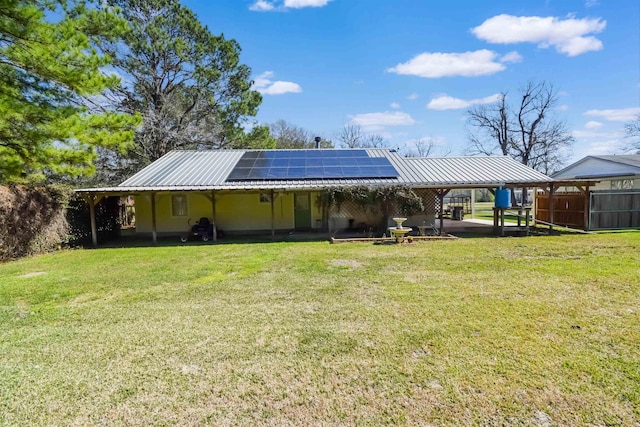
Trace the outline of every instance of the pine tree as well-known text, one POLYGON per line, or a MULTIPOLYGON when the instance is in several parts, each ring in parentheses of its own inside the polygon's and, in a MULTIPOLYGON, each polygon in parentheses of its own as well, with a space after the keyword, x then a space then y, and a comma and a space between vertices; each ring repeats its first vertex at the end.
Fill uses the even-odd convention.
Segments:
POLYGON ((108 57, 99 54, 94 47, 97 41, 103 39, 115 40, 127 30, 126 23, 108 9, 100 10, 83 1, 47 0, 2 0, 0 11, 0 182, 14 181, 50 172, 66 175, 86 175, 93 172, 94 147, 101 146, 123 151, 132 142, 133 126, 139 122, 139 118, 110 111, 91 115, 83 105, 83 98, 99 95, 104 89, 117 86, 119 79, 113 75, 107 75, 100 70, 109 63, 108 57))

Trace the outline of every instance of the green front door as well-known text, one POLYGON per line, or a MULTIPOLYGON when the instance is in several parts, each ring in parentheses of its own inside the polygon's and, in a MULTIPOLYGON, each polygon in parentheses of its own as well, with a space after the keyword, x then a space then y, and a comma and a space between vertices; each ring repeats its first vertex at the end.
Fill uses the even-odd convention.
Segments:
POLYGON ((295 230, 305 230, 311 228, 311 218, 310 193, 294 193, 295 226, 295 230))

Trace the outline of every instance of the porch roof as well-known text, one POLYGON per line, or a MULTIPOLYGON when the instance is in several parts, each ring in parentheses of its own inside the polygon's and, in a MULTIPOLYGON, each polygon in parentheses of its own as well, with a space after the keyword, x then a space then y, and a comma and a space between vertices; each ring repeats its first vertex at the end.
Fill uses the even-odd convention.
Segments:
POLYGON ((359 178, 227 181, 227 179, 244 153, 251 150, 172 151, 143 169, 117 186, 113 187, 80 189, 75 191, 82 193, 110 193, 121 194, 145 192, 180 191, 261 190, 310 190, 336 186, 348 187, 362 185, 371 186, 394 185, 405 185, 422 188, 460 188, 514 186, 538 186, 547 185, 555 180, 506 156, 458 157, 432 158, 407 158, 390 149, 366 149, 369 157, 386 157, 398 173, 398 178, 359 178))

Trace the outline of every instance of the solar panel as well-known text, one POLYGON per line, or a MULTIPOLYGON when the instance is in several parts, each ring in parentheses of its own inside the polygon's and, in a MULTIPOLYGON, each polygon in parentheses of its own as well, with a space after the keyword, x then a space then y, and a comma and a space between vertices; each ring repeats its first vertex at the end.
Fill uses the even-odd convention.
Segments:
POLYGON ((226 181, 261 180, 281 180, 367 178, 398 178, 398 173, 386 157, 369 157, 367 150, 284 150, 262 151, 246 151, 228 177, 226 181))

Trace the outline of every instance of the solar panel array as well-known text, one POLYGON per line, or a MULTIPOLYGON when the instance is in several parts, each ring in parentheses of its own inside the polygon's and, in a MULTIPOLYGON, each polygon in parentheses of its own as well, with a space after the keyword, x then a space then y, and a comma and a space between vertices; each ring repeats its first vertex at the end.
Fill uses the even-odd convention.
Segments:
POLYGON ((247 151, 238 162, 226 181, 267 180, 335 179, 384 178, 397 178, 399 174, 386 157, 370 157, 366 150, 297 150, 247 151))

